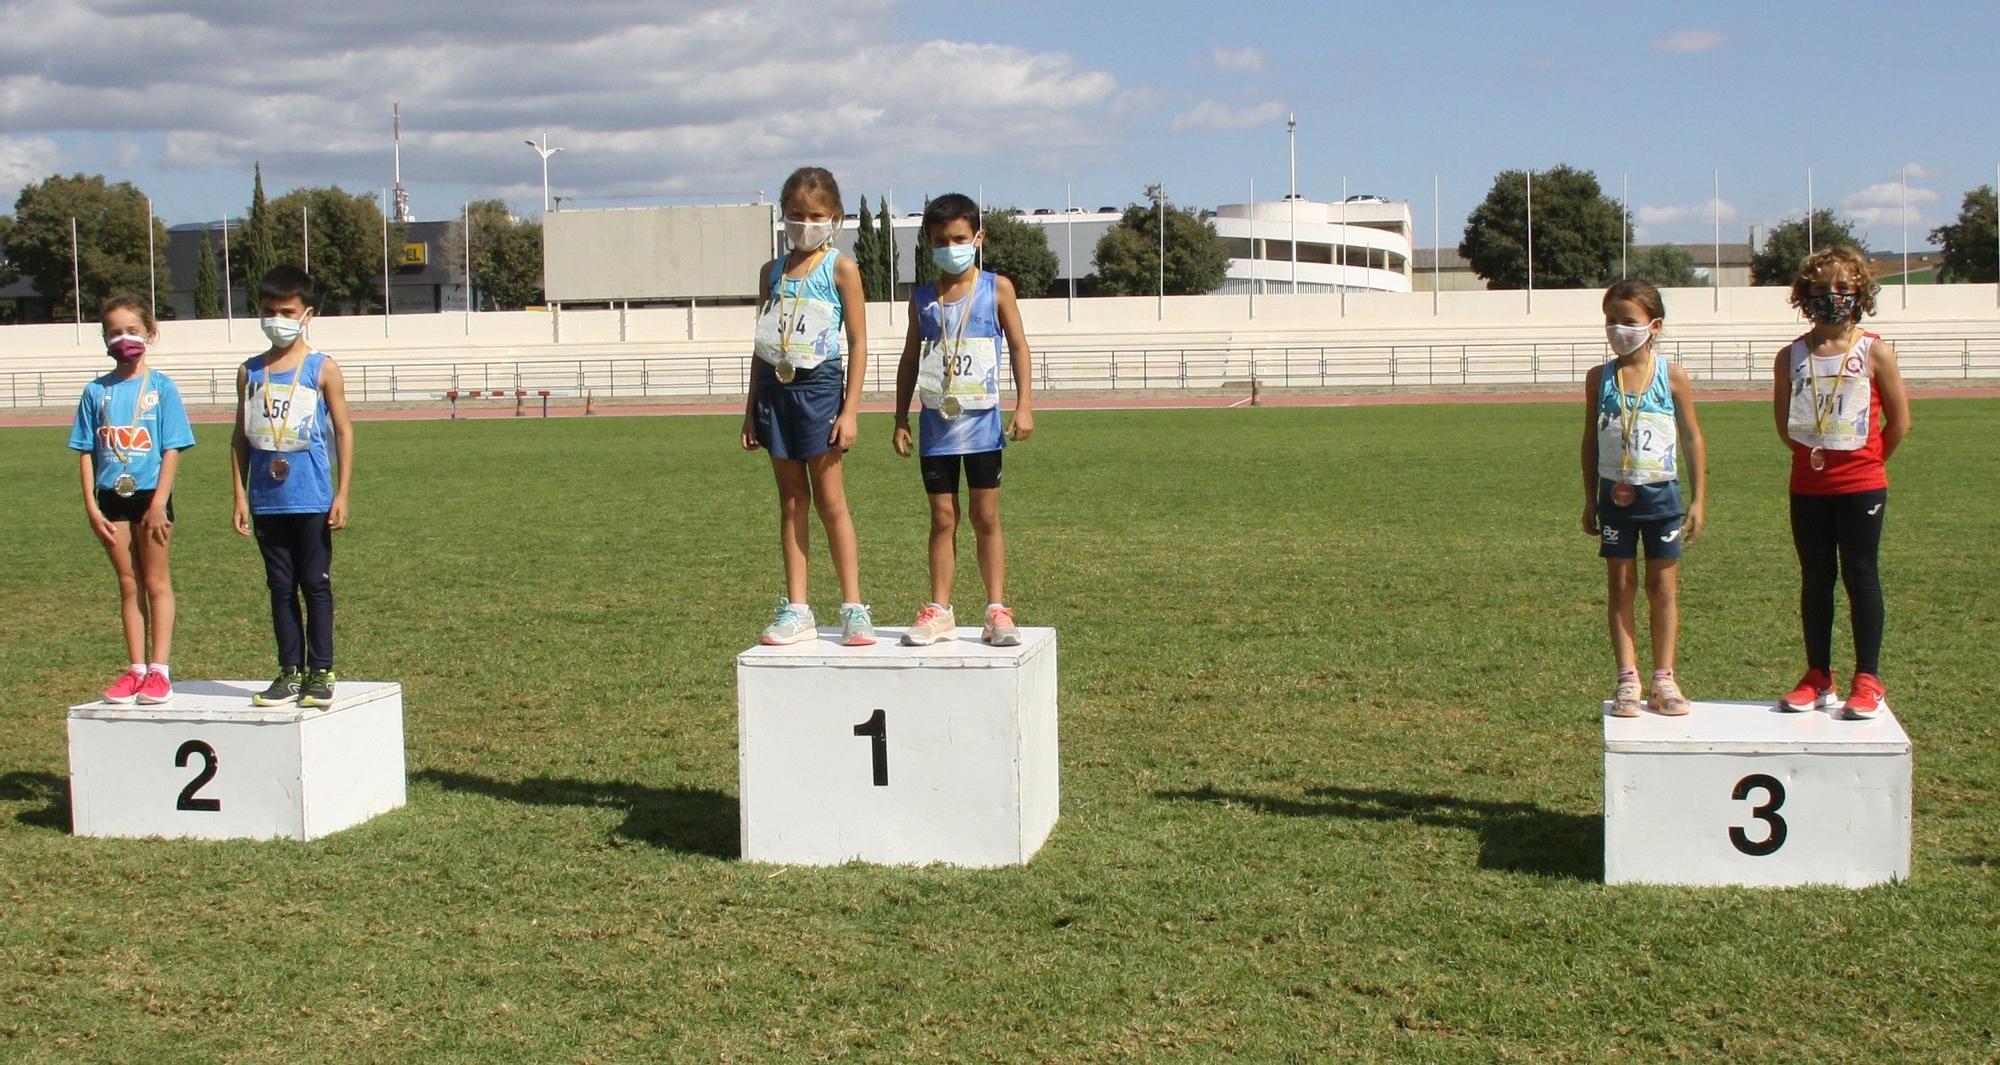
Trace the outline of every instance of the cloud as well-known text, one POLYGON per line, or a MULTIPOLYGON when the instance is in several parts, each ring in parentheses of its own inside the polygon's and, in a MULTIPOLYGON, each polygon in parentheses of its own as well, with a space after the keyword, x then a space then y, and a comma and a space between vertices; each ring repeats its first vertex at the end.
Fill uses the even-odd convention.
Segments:
POLYGON ((1250 45, 1241 48, 1233 49, 1218 47, 1212 50, 1209 61, 1217 70, 1240 73, 1257 73, 1265 70, 1267 63, 1267 56, 1260 50, 1250 45))
POLYGON ((61 151, 53 140, 41 136, 17 137, 0 135, 0 206, 10 209, 22 187, 41 180, 55 172, 61 161, 61 151))
MULTIPOLYGON (((1903 186, 1898 180, 1873 184, 1840 199, 1838 205, 1843 213, 1864 227, 1897 226, 1903 222, 1903 186)), ((1934 189, 1911 186, 1908 190, 1908 221, 1914 229, 1925 220, 1924 206, 1938 203, 1941 195, 1934 189)))
POLYGON ((1707 30, 1683 30, 1650 41, 1651 48, 1656 51, 1675 53, 1699 53, 1711 50, 1725 43, 1729 39, 1719 32, 1707 30))
MULTIPOLYGON (((1633 209, 1635 237, 1649 237, 1664 230, 1663 236, 1670 236, 1676 232, 1686 234, 1708 231, 1711 235, 1717 219, 1717 205, 1712 199, 1694 203, 1673 205, 1640 205, 1633 209)), ((1738 208, 1727 199, 1720 202, 1720 221, 1726 225, 1734 225, 1741 217, 1738 208)))
POLYGON ((1904 172, 1910 181, 1934 179, 1941 176, 1941 172, 1918 162, 1910 162, 1905 165, 1904 172))
POLYGON ((1273 122, 1286 113, 1283 101, 1270 101, 1242 106, 1235 106, 1211 99, 1205 99, 1174 117, 1170 124, 1173 130, 1227 131, 1249 128, 1273 122))
POLYGON ((10 32, 0 37, 0 129, 77 131, 160 141, 166 168, 244 173, 259 160, 272 186, 306 183, 373 189, 389 181, 389 107, 403 107, 403 177, 417 195, 426 182, 463 184, 517 198, 539 199, 540 165, 519 141, 543 133, 566 151, 551 162, 555 190, 584 199, 747 194, 774 186, 796 165, 821 162, 855 188, 905 170, 913 144, 968 171, 1004 162, 1073 159, 1109 149, 1144 100, 1116 79, 1063 53, 955 40, 899 40, 892 0, 771 0, 755 7, 720 8, 700 0, 569 0, 555 19, 541 0, 355 0, 290 9, 281 21, 252 0, 32 0, 0 0, 10 32), (974 84, 980 91, 943 100, 940 84, 974 84), (113 54, 144 55, 144 63, 103 64, 113 54), (284 62, 244 61, 252 56, 284 56, 284 62))

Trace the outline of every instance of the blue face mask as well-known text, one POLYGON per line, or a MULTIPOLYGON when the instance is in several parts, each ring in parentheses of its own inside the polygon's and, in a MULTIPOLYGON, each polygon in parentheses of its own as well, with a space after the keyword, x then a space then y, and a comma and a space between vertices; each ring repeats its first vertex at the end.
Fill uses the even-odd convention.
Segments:
POLYGON ((954 275, 962 273, 974 264, 977 254, 977 245, 972 243, 941 246, 932 250, 933 263, 944 273, 954 275))

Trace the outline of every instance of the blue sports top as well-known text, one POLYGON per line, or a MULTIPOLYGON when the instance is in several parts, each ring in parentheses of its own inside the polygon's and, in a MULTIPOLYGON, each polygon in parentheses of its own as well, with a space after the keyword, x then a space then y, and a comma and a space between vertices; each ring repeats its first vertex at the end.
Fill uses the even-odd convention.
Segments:
POLYGON ((1006 442, 999 404, 998 366, 1005 353, 1005 338, 998 321, 995 273, 981 270, 968 297, 949 304, 940 302, 935 284, 921 287, 914 293, 922 339, 927 344, 935 344, 944 338, 959 338, 961 325, 965 340, 988 340, 993 357, 990 365, 971 366, 975 384, 989 406, 980 407, 969 404, 956 419, 947 420, 928 404, 919 410, 919 455, 930 456, 975 454, 1004 449, 1006 442))
POLYGON ((1645 390, 1635 397, 1622 391, 1615 361, 1605 365, 1598 397, 1598 507, 1609 518, 1636 521, 1650 521, 1684 515, 1678 480, 1678 426, 1667 359, 1654 353, 1654 373, 1645 390), (1621 507, 1611 501, 1612 486, 1618 483, 1630 484, 1637 494, 1631 504, 1621 507))
POLYGON ((313 514, 329 512, 333 498, 332 464, 329 452, 330 419, 318 384, 327 356, 313 349, 294 370, 273 374, 266 373, 264 354, 245 362, 247 378, 242 416, 249 443, 248 503, 253 514, 313 514), (281 456, 289 468, 282 481, 272 476, 272 462, 281 456), (283 444, 276 444, 273 436, 283 436, 283 444))
POLYGON ((814 269, 803 278, 785 278, 787 256, 773 261, 767 283, 764 304, 760 307, 755 350, 761 360, 774 364, 778 361, 780 334, 791 334, 782 340, 792 362, 802 369, 813 369, 842 360, 844 335, 844 304, 834 279, 835 264, 841 252, 829 246, 814 269))
POLYGON ((73 421, 68 448, 93 455, 94 485, 101 490, 112 490, 120 476, 130 474, 138 492, 157 489, 165 451, 192 448, 196 441, 176 385, 166 374, 150 371, 125 380, 113 372, 90 382, 83 391, 73 421))

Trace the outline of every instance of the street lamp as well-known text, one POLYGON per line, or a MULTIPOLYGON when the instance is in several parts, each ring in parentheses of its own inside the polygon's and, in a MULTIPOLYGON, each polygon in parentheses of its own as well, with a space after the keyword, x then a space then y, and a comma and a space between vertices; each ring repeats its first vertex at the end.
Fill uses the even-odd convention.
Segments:
POLYGON ((550 209, 548 162, 549 157, 564 149, 560 147, 552 148, 548 147, 546 134, 544 131, 539 144, 533 140, 523 141, 541 157, 542 167, 542 181, 544 188, 544 214, 548 213, 550 209))

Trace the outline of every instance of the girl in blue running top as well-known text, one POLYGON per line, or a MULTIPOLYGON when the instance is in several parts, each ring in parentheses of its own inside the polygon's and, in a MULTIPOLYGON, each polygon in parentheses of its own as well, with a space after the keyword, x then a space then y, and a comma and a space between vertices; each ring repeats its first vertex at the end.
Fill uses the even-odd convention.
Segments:
POLYGON ((1620 717, 1638 716, 1642 707, 1635 632, 1636 562, 1640 541, 1644 540, 1654 666, 1648 704, 1654 712, 1675 717, 1687 713, 1690 705, 1673 675, 1677 624, 1677 565, 1684 544, 1699 534, 1704 524, 1705 446, 1696 416, 1691 384, 1683 369, 1658 357, 1654 343, 1664 323, 1664 305, 1656 286, 1634 278, 1610 286, 1603 300, 1607 339, 1616 358, 1589 371, 1585 387, 1586 416, 1581 450, 1584 499, 1582 529, 1600 540, 1600 556, 1607 560, 1608 624, 1618 673, 1611 714, 1620 717), (1679 481, 1682 454, 1687 456, 1693 495, 1684 506, 1679 481))
POLYGON ((789 252, 760 270, 756 288, 762 295, 755 326, 754 355, 740 442, 745 450, 768 450, 780 497, 780 542, 786 585, 776 616, 760 637, 763 644, 791 644, 816 637, 816 622, 808 604, 809 519, 813 508, 818 510, 842 592, 842 642, 849 646, 875 643, 869 608, 860 602, 857 545, 842 481, 842 458, 857 436, 857 418, 866 367, 865 298, 858 267, 833 245, 843 207, 837 183, 827 170, 810 166, 796 171, 784 183, 780 199, 789 252))
POLYGON ((119 584, 122 625, 129 667, 103 694, 104 701, 118 705, 167 703, 172 697, 168 663, 175 621, 175 600, 168 566, 174 516, 171 499, 181 451, 195 445, 193 433, 174 381, 147 366, 146 353, 159 336, 151 310, 134 297, 119 296, 105 302, 100 314, 103 337, 116 368, 86 386, 76 412, 68 446, 79 453, 82 496, 89 525, 107 552, 119 584))

